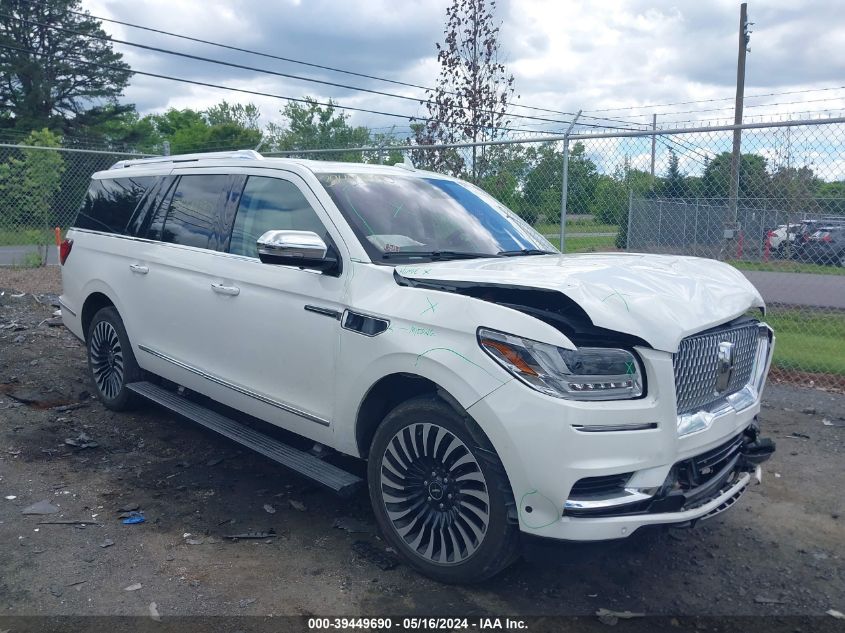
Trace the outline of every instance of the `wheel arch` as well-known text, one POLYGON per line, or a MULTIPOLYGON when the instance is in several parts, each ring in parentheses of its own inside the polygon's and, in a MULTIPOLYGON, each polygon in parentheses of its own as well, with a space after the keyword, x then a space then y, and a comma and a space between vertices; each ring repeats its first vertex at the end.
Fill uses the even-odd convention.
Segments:
POLYGON ((355 440, 359 455, 366 460, 372 439, 378 427, 388 413, 399 404, 418 396, 429 394, 440 398, 455 410, 459 415, 468 416, 466 411, 452 394, 432 380, 417 374, 401 372, 397 372, 381 378, 369 388, 358 409, 355 424, 355 440))
POLYGON ((105 307, 116 307, 111 298, 103 292, 99 291, 94 291, 86 297, 81 312, 81 321, 83 336, 87 341, 89 326, 95 314, 101 309, 105 307))

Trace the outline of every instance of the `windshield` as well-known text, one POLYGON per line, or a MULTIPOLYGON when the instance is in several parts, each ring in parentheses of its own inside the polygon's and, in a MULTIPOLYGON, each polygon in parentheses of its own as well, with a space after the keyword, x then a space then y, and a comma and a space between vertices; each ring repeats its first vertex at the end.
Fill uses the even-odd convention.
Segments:
POLYGON ((549 242, 529 225, 489 195, 471 185, 443 179, 373 174, 326 173, 316 175, 352 228, 374 262, 435 259, 446 259, 452 257, 486 257, 504 254, 537 254, 543 252, 557 252, 549 242))

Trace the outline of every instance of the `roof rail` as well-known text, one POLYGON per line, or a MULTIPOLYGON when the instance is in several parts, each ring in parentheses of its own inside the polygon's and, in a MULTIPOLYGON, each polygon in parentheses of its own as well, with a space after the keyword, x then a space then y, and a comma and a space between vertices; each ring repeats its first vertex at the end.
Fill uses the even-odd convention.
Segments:
POLYGON ((110 169, 118 169, 142 165, 147 165, 165 163, 172 163, 191 162, 209 159, 237 159, 256 160, 263 159, 262 155, 256 151, 252 150, 236 150, 232 151, 213 152, 186 154, 167 156, 159 156, 148 158, 119 161, 111 166, 110 169))

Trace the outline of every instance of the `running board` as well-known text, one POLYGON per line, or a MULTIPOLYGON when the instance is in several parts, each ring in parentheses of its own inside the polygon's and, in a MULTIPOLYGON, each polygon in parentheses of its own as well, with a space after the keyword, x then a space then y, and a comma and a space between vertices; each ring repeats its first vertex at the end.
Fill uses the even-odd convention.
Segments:
POLYGON ((226 437, 269 458, 296 473, 328 488, 340 496, 346 498, 350 497, 363 482, 361 478, 324 461, 306 452, 296 449, 250 427, 222 415, 173 392, 147 381, 128 383, 128 389, 167 409, 226 437))

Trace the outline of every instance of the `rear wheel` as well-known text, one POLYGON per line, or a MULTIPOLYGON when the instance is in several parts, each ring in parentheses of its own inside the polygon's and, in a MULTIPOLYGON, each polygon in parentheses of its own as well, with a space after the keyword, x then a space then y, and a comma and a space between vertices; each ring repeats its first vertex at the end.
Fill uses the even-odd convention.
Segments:
POLYGON ((397 406, 385 419, 374 436, 369 457, 368 472, 369 491, 377 521, 387 541, 404 556, 409 565, 426 575, 444 582, 463 583, 481 581, 494 575, 513 561, 518 551, 518 525, 507 516, 514 506, 512 493, 503 467, 488 440, 473 421, 460 415, 442 400, 432 397, 419 397, 397 406))
POLYGON ((142 371, 138 366, 121 319, 116 309, 112 307, 106 307, 99 310, 94 316, 89 326, 86 339, 89 370, 99 398, 107 408, 118 411, 130 408, 135 402, 134 394, 126 388, 127 384, 141 379, 142 371))

